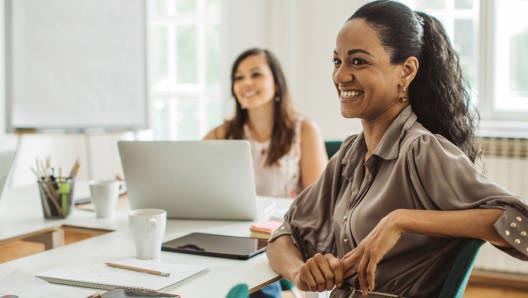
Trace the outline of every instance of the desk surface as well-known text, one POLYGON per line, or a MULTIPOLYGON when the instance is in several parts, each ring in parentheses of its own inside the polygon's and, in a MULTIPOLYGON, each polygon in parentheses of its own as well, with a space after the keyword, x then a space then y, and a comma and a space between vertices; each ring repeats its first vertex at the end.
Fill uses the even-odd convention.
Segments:
MULTIPOLYGON (((36 187, 24 187, 26 188, 7 189, 0 201, 0 243, 35 231, 64 225, 113 230, 113 232, 19 259, 0 265, 0 273, 4 273, 16 268, 32 275, 44 270, 63 264, 76 264, 100 262, 135 256, 135 249, 131 233, 128 228, 127 214, 128 210, 120 210, 113 219, 96 219, 93 212, 75 209, 66 220, 44 220, 38 197, 36 187)), ((251 289, 256 289, 279 277, 269 266, 265 253, 245 261, 224 259, 167 252, 162 252, 161 260, 174 263, 197 264, 206 266, 209 270, 190 279, 172 286, 164 291, 179 294, 185 297, 224 297, 232 286, 239 283, 247 283, 251 289)), ((252 222, 244 221, 168 220, 164 240, 165 241, 193 232, 203 232, 230 235, 249 236, 249 227, 252 222)), ((92 289, 65 287, 74 297, 84 297, 96 291, 92 289)), ((273 200, 280 209, 292 203, 290 199, 257 198, 261 200, 273 200)), ((266 215, 261 215, 257 221, 266 220, 266 215)))

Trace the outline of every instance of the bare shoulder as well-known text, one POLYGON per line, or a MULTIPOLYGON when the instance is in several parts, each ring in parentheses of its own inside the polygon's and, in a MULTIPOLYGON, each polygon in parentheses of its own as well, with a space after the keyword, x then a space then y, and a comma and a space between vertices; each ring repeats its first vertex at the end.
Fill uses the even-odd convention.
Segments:
POLYGON ((207 134, 204 138, 204 140, 220 140, 225 139, 227 127, 227 123, 225 121, 224 123, 216 127, 207 133, 207 134))
POLYGON ((302 120, 301 127, 301 139, 307 139, 305 138, 313 139, 317 139, 321 138, 321 134, 319 126, 314 122, 309 119, 305 118, 302 120))

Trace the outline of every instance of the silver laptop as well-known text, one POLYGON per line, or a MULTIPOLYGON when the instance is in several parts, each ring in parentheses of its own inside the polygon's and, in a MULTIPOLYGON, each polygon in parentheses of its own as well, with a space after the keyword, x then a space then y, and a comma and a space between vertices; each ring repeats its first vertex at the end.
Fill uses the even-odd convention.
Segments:
POLYGON ((225 140, 223 141, 119 141, 118 146, 128 190, 129 201, 131 209, 146 208, 158 208, 166 210, 169 218, 192 219, 251 220, 256 219, 256 194, 253 169, 249 143, 245 141, 225 140))
POLYGON ((10 172, 11 166, 14 160, 15 154, 15 150, 0 150, 0 198, 1 200, 3 190, 5 186, 8 176, 10 172))

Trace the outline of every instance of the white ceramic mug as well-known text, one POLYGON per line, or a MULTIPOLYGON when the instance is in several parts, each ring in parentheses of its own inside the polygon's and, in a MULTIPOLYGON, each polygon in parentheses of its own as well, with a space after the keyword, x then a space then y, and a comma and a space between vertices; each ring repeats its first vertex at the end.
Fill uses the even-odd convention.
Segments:
POLYGON ((166 226, 166 211, 161 209, 136 209, 129 212, 129 224, 135 243, 137 255, 138 259, 159 259, 161 254, 161 246, 166 226))
POLYGON ((97 180, 95 181, 90 181, 89 185, 92 203, 94 206, 97 218, 107 218, 112 217, 116 208, 117 201, 119 196, 119 182, 115 180, 97 180))

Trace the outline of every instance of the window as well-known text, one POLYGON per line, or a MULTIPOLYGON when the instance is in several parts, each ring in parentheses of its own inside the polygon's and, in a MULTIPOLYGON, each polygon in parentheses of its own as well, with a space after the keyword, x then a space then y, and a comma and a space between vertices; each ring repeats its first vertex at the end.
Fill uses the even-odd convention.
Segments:
POLYGON ((478 59, 479 55, 479 1, 475 0, 430 0, 426 1, 414 0, 401 1, 401 2, 416 10, 425 12, 437 18, 443 25, 460 58, 460 63, 464 73, 465 78, 468 82, 472 91, 473 100, 478 104, 479 94, 479 79, 478 75, 480 72, 478 59))
POLYGON ((524 12, 528 11, 528 0, 512 0, 510 1, 502 1, 495 3, 495 20, 493 29, 494 35, 494 43, 495 49, 493 58, 495 68, 493 80, 495 82, 493 108, 501 112, 510 112, 515 111, 528 112, 528 20, 524 12))
POLYGON ((496 134, 498 130, 516 135, 522 130, 526 131, 528 127, 528 21, 523 12, 528 10, 528 0, 491 1, 485 0, 401 0, 405 4, 414 9, 426 12, 438 18, 443 24, 453 44, 459 55, 464 74, 472 89, 473 101, 478 107, 482 118, 481 127, 481 132, 496 134), (515 120, 510 124, 505 124, 504 120, 515 120))
POLYGON ((156 139, 198 139, 204 136, 208 129, 222 121, 222 95, 220 60, 221 38, 220 32, 221 16, 221 0, 148 0, 148 51, 149 87, 152 112, 152 122, 154 133, 156 139))

